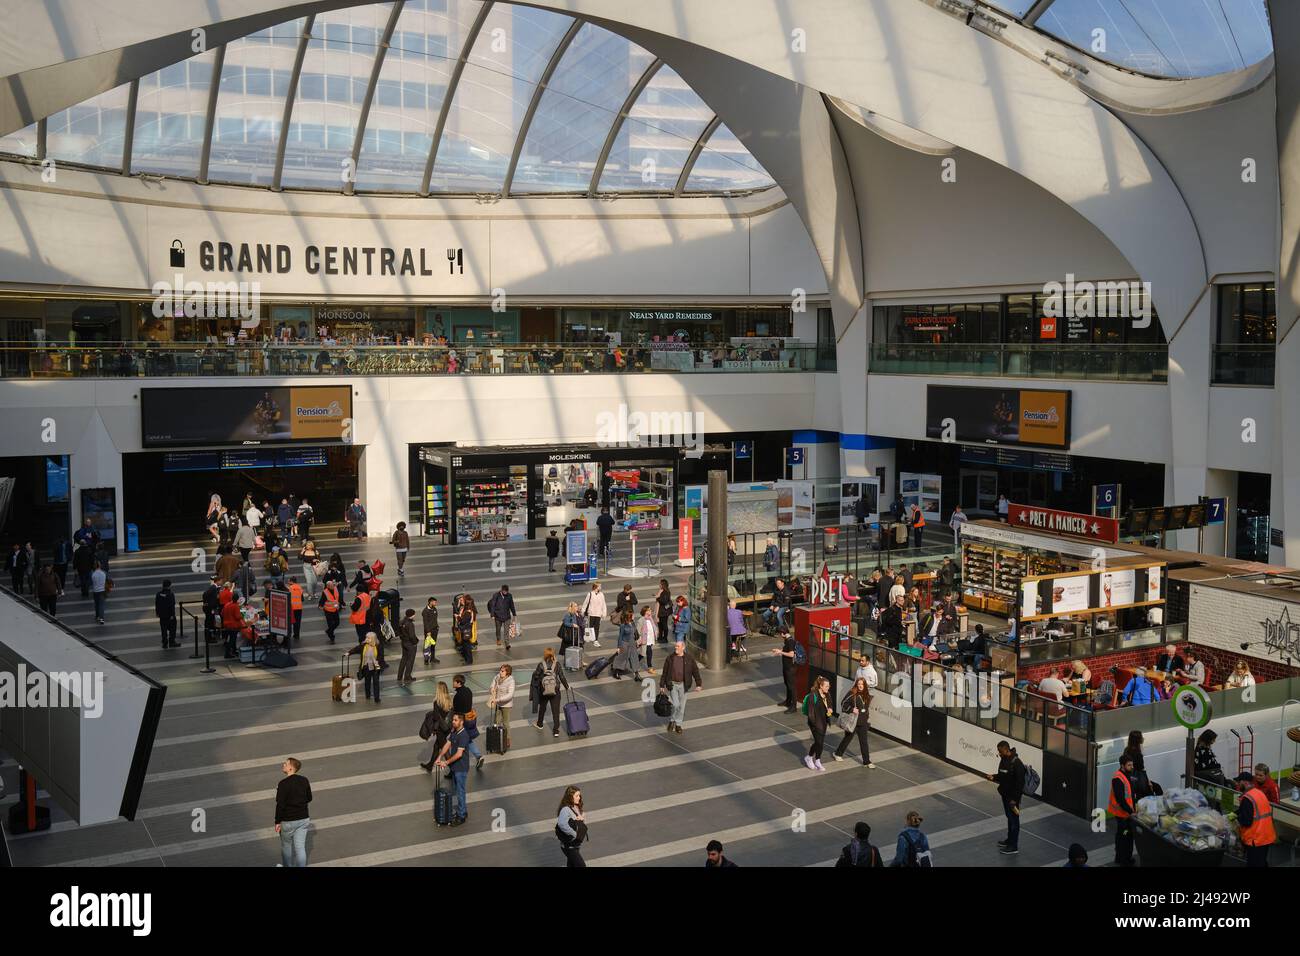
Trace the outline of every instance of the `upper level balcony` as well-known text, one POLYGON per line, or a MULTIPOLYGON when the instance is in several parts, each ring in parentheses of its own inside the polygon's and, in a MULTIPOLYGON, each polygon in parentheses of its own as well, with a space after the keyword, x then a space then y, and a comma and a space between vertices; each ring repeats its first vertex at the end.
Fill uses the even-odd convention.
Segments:
MULTIPOLYGON (((204 342, 47 344, 31 343, 0 343, 0 368, 6 378, 218 377, 332 375, 486 375, 797 372, 818 370, 818 346, 786 343, 782 348, 713 346, 693 348, 683 343, 620 347, 563 344, 489 345, 329 345, 307 342, 249 341, 230 345, 204 342)), ((823 354, 821 367, 833 366, 823 354)))
POLYGON ((1018 343, 960 344, 936 344, 874 343, 869 346, 869 370, 874 373, 920 375, 939 375, 1147 382, 1166 382, 1168 377, 1168 346, 1163 344, 1022 344, 1018 343))

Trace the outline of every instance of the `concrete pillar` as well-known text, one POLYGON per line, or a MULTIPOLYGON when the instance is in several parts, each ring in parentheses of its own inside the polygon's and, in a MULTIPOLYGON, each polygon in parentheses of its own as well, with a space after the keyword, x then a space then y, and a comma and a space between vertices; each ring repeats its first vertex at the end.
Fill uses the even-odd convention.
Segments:
MULTIPOLYGON (((1169 399, 1171 404, 1172 462, 1166 473, 1166 504, 1192 504, 1207 493, 1208 470, 1209 391, 1211 340, 1212 296, 1208 293, 1202 297, 1169 345, 1169 399)), ((1168 533, 1165 541, 1170 548, 1196 551, 1197 535, 1195 530, 1168 533)), ((1160 304, 1158 287, 1155 291, 1157 309, 1160 304)))
POLYGON ((370 536, 391 536, 398 521, 407 521, 410 526, 407 497, 408 447, 405 443, 390 442, 381 431, 376 434, 377 442, 362 447, 358 463, 358 494, 367 510, 367 531, 370 536))
POLYGON ((727 601, 727 473, 719 469, 709 471, 708 552, 707 642, 705 664, 709 670, 721 670, 727 666, 727 628, 726 623, 727 601))
POLYGON ((123 517, 124 499, 122 454, 117 449, 97 410, 90 417, 79 443, 69 456, 69 504, 70 522, 69 535, 82 524, 81 503, 81 489, 86 488, 115 488, 117 504, 115 539, 118 552, 125 550, 125 522, 123 517))

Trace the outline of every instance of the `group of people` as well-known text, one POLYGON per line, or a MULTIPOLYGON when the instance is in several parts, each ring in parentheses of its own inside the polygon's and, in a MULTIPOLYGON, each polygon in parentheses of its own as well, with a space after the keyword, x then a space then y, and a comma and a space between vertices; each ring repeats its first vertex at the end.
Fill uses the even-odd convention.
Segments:
POLYGON ((69 541, 65 538, 56 539, 52 547, 49 561, 44 560, 31 541, 13 543, 6 559, 12 590, 18 594, 29 593, 35 597, 40 608, 51 617, 56 617, 59 600, 64 597, 70 565, 82 598, 93 599, 96 623, 105 624, 107 597, 112 588, 112 580, 109 574, 109 547, 88 516, 69 541))

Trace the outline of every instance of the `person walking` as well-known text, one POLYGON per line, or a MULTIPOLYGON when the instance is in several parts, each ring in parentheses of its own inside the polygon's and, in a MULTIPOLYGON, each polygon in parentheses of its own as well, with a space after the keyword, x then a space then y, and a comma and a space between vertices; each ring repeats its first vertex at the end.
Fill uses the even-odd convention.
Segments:
POLYGON ((410 540, 405 521, 399 521, 390 541, 395 551, 399 578, 404 578, 404 566, 409 552, 410 540))
POLYGON ((891 863, 890 867, 918 867, 929 868, 933 866, 932 856, 928 839, 920 828, 923 818, 919 812, 912 810, 905 815, 905 827, 900 833, 897 841, 895 857, 891 863))
POLYGON ((218 555, 214 567, 214 573, 218 580, 223 583, 233 581, 241 564, 241 560, 239 556, 233 553, 232 546, 228 545, 218 548, 218 555))
POLYGON ((470 749, 472 742, 465 724, 464 714, 453 712, 451 719, 451 730, 435 762, 436 766, 449 769, 452 777, 456 801, 450 826, 459 826, 467 821, 467 789, 470 749))
POLYGON ((992 781, 996 781, 998 793, 1002 803, 1008 826, 1006 838, 997 842, 1003 855, 1013 855, 1018 853, 1021 805, 1025 786, 1026 768, 1013 747, 1003 739, 996 746, 999 762, 996 773, 987 776, 992 781))
POLYGON ((869 842, 871 828, 865 821, 858 821, 854 827, 854 838, 842 850, 840 858, 836 862, 835 867, 883 867, 883 862, 878 849, 869 842))
MULTIPOLYGON (((304 594, 302 586, 298 582, 296 576, 289 576, 287 587, 290 597, 290 632, 289 637, 293 641, 300 641, 301 627, 304 609, 304 594)), ((286 639, 286 646, 290 645, 290 641, 286 639)))
POLYGON ((582 794, 580 787, 569 785, 565 790, 558 809, 555 830, 568 868, 585 868, 586 864, 580 853, 580 847, 587 837, 587 828, 583 811, 582 794))
POLYGON ((838 762, 843 760, 843 756, 851 740, 856 734, 863 766, 875 770, 875 765, 870 760, 868 739, 869 731, 869 708, 871 696, 866 678, 858 677, 841 703, 840 725, 844 731, 844 737, 833 753, 833 758, 838 762), (846 726, 845 721, 851 719, 852 726, 846 726))
POLYGON ((24 571, 24 583, 26 590, 35 595, 35 579, 40 566, 35 548, 29 540, 23 548, 26 559, 24 571))
POLYGON ((311 527, 314 521, 314 510, 309 504, 306 498, 303 498, 298 505, 296 517, 296 528, 300 541, 306 543, 310 538, 311 527))
POLYGON ((256 504, 251 504, 244 514, 245 520, 255 534, 260 533, 266 516, 263 511, 256 506, 256 504))
POLYGON ((56 617, 57 599, 61 592, 59 580, 52 565, 47 564, 42 566, 37 576, 35 584, 35 591, 40 608, 52 617, 56 617))
POLYGON ((331 579, 325 582, 317 605, 323 610, 326 624, 326 635, 331 645, 335 643, 335 632, 340 622, 340 610, 342 606, 342 598, 337 581, 331 579))
POLYGON ((490 685, 488 702, 492 715, 493 724, 501 726, 503 733, 503 754, 510 749, 510 717, 516 688, 512 665, 502 664, 490 685))
POLYGON ((959 547, 961 530, 962 526, 968 521, 968 517, 963 510, 960 504, 956 505, 950 518, 949 525, 953 532, 953 536, 954 548, 959 547))
POLYGON ((288 570, 288 562, 279 545, 269 545, 267 552, 265 568, 269 576, 268 589, 284 589, 284 577, 288 570))
POLYGON ((313 540, 304 538, 299 554, 299 559, 302 565, 303 576, 306 586, 307 600, 315 600, 318 595, 318 588, 323 569, 320 564, 321 557, 313 540))
POLYGON ((911 523, 914 539, 914 547, 918 548, 922 546, 922 541, 924 529, 926 524, 923 512, 918 504, 912 505, 911 519, 911 523))
POLYGON ((366 699, 378 704, 380 700, 380 682, 381 668, 378 650, 378 636, 372 631, 365 634, 360 648, 361 660, 360 668, 365 690, 366 699))
POLYGON ((365 536, 365 526, 367 518, 366 510, 358 496, 347 508, 346 517, 351 536, 360 538, 365 536))
POLYGON ((637 600, 636 596, 632 588, 631 584, 625 584, 616 601, 615 615, 617 619, 621 620, 623 612, 629 610, 635 611, 637 600))
POLYGON ((648 673, 654 675, 653 664, 653 651, 656 638, 656 627, 653 609, 648 605, 644 605, 641 609, 638 621, 638 645, 645 658, 648 673))
POLYGON ((160 625, 162 648, 167 649, 180 646, 180 642, 177 638, 176 598, 169 578, 162 581, 161 590, 155 594, 155 613, 160 625))
POLYGON ((426 606, 422 613, 422 621, 424 636, 424 657, 426 665, 439 663, 436 653, 436 647, 439 629, 437 598, 430 595, 426 602, 426 606))
POLYGON ((654 599, 658 621, 657 640, 667 642, 670 632, 669 627, 673 609, 673 601, 670 588, 666 579, 660 579, 654 599))
POLYGON ((1241 794, 1241 799, 1237 809, 1237 819, 1240 829, 1240 837, 1245 850, 1247 868, 1268 867, 1269 849, 1277 840, 1273 817, 1273 807, 1265 790, 1260 787, 1259 775, 1244 771, 1234 779, 1241 794))
POLYGON ((275 831, 280 837, 282 867, 304 867, 308 866, 307 836, 310 826, 309 805, 312 799, 311 787, 307 778, 300 773, 302 764, 298 758, 289 757, 282 763, 281 770, 284 775, 277 785, 275 813, 275 831))
POLYGON ((94 553, 89 544, 84 542, 78 545, 73 555, 73 566, 81 593, 82 598, 89 598, 90 579, 94 566, 94 553))
POLYGON ((598 530, 599 542, 599 553, 603 556, 608 557, 610 550, 614 521, 609 512, 609 506, 603 506, 595 522, 598 530))
POLYGON ((513 598, 510 593, 508 585, 503 584, 498 591, 489 599, 487 609, 494 623, 496 644, 499 648, 502 644, 503 627, 505 634, 505 651, 510 652, 511 632, 514 626, 516 615, 516 610, 513 598))
POLYGON ((441 751, 451 729, 452 699, 446 682, 438 681, 432 709, 428 711, 423 719, 419 736, 428 742, 422 751, 419 760, 420 766, 427 772, 432 772, 435 759, 441 751))
POLYGON ((291 507, 288 497, 283 497, 276 510, 276 516, 279 528, 283 531, 286 544, 292 539, 294 532, 294 525, 296 518, 296 511, 291 507))
POLYGON ((242 561, 247 562, 256 543, 256 533, 253 527, 245 517, 235 534, 233 541, 235 549, 239 551, 242 561))
POLYGON ((586 621, 586 626, 592 630, 591 646, 600 647, 599 634, 601 619, 607 616, 608 612, 606 600, 599 583, 594 581, 581 609, 586 621))
POLYGON ((102 626, 105 622, 106 600, 108 585, 108 578, 100 563, 95 561, 90 577, 90 588, 94 603, 96 623, 102 626))
POLYGON ((676 644, 685 642, 690 631, 692 614, 689 603, 685 595, 679 595, 676 601, 676 609, 673 620, 673 639, 676 644))
POLYGON ((1115 865, 1126 867, 1133 865, 1133 856, 1134 836, 1132 822, 1136 802, 1133 779, 1134 767, 1132 756, 1126 752, 1121 757, 1119 767, 1112 776, 1107 809, 1115 819, 1115 865))
POLYGON ((636 681, 640 681, 640 656, 638 650, 638 639, 632 610, 628 609, 616 615, 619 625, 617 652, 611 664, 611 674, 616 679, 621 679, 622 675, 631 673, 636 681))
POLYGON ((369 591, 359 591, 350 606, 350 614, 349 621, 354 627, 359 640, 364 643, 369 629, 369 619, 372 597, 369 591))
POLYGON ((474 649, 476 642, 476 631, 477 611, 473 598, 468 594, 461 594, 457 599, 454 617, 456 632, 459 637, 459 647, 465 664, 472 665, 474 649))
POLYGON ((996 511, 999 521, 1007 524, 1010 504, 1005 494, 1000 494, 996 504, 996 511))
POLYGON ((79 546, 85 543, 90 547, 92 554, 98 549, 101 539, 99 532, 94 528, 91 517, 84 517, 82 526, 74 533, 73 538, 74 545, 79 546))
POLYGON ((484 758, 475 741, 479 735, 477 724, 477 714, 473 704, 473 692, 466 684, 466 677, 462 674, 458 674, 453 677, 453 712, 463 715, 469 742, 468 747, 469 753, 477 759, 477 769, 481 770, 484 758))
POLYGON ((556 658, 555 651, 548 646, 543 652, 542 660, 538 665, 531 678, 529 699, 537 716, 534 726, 538 731, 543 729, 546 708, 551 709, 553 737, 559 738, 560 704, 560 688, 570 689, 567 679, 556 658))
POLYGON ((819 676, 814 678, 810 689, 804 700, 803 707, 812 736, 812 742, 808 753, 804 759, 804 763, 810 770, 821 771, 825 769, 821 762, 825 735, 833 710, 828 698, 829 690, 829 681, 824 677, 819 676))
POLYGON ((706 853, 705 868, 738 868, 736 863, 724 856, 724 845, 718 839, 711 839, 706 845, 706 853))
POLYGON ((784 708, 787 714, 795 713, 796 708, 795 695, 796 647, 796 640, 788 630, 781 630, 778 635, 782 638, 782 646, 771 651, 773 655, 780 656, 785 694, 784 699, 777 705, 784 708))
POLYGON ((696 659, 685 654, 686 646, 684 640, 679 639, 675 644, 673 653, 668 658, 661 670, 660 687, 668 692, 672 705, 672 711, 667 730, 681 735, 684 731, 684 720, 688 693, 693 689, 697 691, 704 689, 696 659))
POLYGON ((63 592, 66 586, 67 569, 71 559, 72 547, 67 538, 61 536, 54 543, 52 553, 52 560, 54 571, 58 579, 59 592, 63 592))
POLYGON ((401 648, 401 655, 397 675, 397 686, 406 686, 413 682, 413 668, 417 650, 420 642, 416 629, 415 617, 416 613, 414 608, 408 608, 398 626, 398 632, 401 648))
POLYGON ((545 540, 545 545, 548 562, 548 572, 555 572, 555 562, 560 554, 560 548, 561 544, 556 533, 553 529, 545 540))

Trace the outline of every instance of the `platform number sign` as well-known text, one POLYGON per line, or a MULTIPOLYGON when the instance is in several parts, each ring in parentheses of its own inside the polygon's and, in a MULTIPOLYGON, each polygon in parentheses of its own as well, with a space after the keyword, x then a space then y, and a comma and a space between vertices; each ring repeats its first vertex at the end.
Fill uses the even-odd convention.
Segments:
POLYGON ((1206 524, 1222 524, 1226 519, 1226 498, 1211 498, 1206 500, 1206 524))
POLYGON ((753 450, 753 442, 746 440, 744 441, 737 441, 733 442, 733 455, 736 460, 746 460, 752 458, 753 450))
POLYGON ((1096 492, 1096 507, 1099 509, 1108 508, 1115 508, 1117 504, 1118 494, 1118 486, 1114 484, 1097 485, 1096 492))
POLYGON ((787 464, 789 467, 793 467, 804 464, 805 460, 805 449, 802 447, 791 447, 786 450, 787 464))

